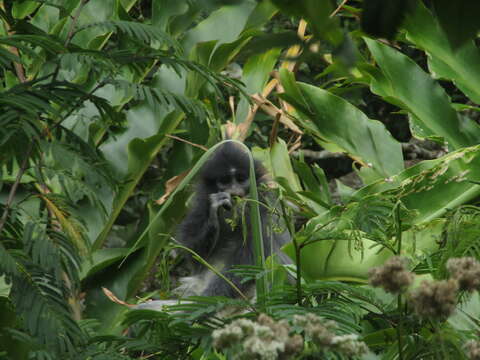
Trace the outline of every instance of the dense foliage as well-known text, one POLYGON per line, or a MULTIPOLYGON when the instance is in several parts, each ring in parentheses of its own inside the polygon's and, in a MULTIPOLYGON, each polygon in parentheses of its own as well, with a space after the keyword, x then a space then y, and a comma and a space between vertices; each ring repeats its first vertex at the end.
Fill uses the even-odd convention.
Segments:
MULTIPOLYGON (((181 359, 280 359, 284 358, 327 359, 480 359, 480 262, 480 124, 480 53, 478 42, 480 7, 475 1, 287 0, 6 0, 0 3, 0 314, 0 359, 181 359), (214 145, 227 137, 245 142, 270 171, 279 199, 275 209, 284 218, 293 240, 285 249, 295 264, 280 267, 273 259, 234 270, 244 278, 257 280, 256 300, 198 297, 161 311, 138 309, 135 304, 151 299, 170 299, 178 276, 185 272, 181 259, 186 251, 175 244, 175 227, 184 214, 195 174, 210 154, 214 145)), ((253 229, 258 241, 259 225, 253 229)))

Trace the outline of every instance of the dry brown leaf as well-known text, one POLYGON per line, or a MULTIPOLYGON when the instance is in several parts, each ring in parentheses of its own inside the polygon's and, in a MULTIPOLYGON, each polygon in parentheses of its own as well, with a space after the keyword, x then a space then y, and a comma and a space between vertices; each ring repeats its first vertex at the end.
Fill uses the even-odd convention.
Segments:
POLYGON ((185 177, 186 177, 190 170, 188 170, 184 172, 171 178, 166 182, 164 195, 159 199, 154 202, 159 205, 160 205, 164 203, 170 195, 177 187, 185 177))
POLYGON ((104 287, 102 287, 102 290, 107 297, 108 298, 113 302, 115 303, 129 307, 132 307, 136 305, 132 304, 129 304, 117 298, 111 291, 104 287))

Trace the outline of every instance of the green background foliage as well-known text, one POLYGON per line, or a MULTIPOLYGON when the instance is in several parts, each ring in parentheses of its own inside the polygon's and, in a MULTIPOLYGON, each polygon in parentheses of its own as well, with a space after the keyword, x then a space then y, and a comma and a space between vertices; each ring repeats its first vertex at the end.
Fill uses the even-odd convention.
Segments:
MULTIPOLYGON (((417 279, 446 279, 448 258, 469 256, 480 260, 479 222, 480 168, 480 54, 478 46, 480 7, 474 1, 282 0, 100 0, 21 0, 0 2, 0 349, 0 359, 184 358, 221 359, 233 356, 213 351, 211 333, 241 315, 253 319, 262 311, 277 319, 291 320, 295 314, 314 313, 338 324, 337 334, 354 334, 370 348, 364 359, 462 359, 467 357, 463 344, 480 331, 478 291, 458 295, 455 314, 447 319, 421 319, 413 313, 407 294, 394 296, 368 285, 368 271, 394 255, 404 256, 417 279), (283 218, 293 241, 284 248, 294 264, 280 267, 272 258, 234 269, 240 276, 257 281, 257 299, 251 302, 217 297, 194 297, 170 311, 140 310, 134 306, 149 299, 171 299, 178 276, 183 275, 183 251, 175 248, 175 228, 186 211, 196 173, 214 145, 230 137, 244 142, 269 170, 278 200, 273 209, 283 218), (223 317, 218 314, 233 306, 241 311, 223 317), (117 301, 106 295, 104 288, 115 294, 117 301)), ((340 351, 322 349, 307 337, 300 358, 349 358, 340 351)), ((254 242, 259 245, 260 225, 253 221, 254 242)))

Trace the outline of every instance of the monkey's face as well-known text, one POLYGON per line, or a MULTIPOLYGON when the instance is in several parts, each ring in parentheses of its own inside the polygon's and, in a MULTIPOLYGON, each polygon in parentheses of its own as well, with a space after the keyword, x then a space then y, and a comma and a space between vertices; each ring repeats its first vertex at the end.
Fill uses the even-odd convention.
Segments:
POLYGON ((249 191, 249 178, 248 174, 235 168, 230 168, 228 172, 216 179, 216 185, 219 192, 226 192, 232 196, 236 196, 243 197, 247 195, 249 191))

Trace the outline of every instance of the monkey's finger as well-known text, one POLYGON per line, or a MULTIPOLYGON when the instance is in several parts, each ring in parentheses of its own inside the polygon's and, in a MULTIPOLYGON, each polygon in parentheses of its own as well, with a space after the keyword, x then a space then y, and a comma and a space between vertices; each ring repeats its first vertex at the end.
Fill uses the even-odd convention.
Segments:
POLYGON ((231 199, 226 199, 221 201, 221 206, 228 211, 230 211, 232 208, 232 204, 230 200, 231 199))

